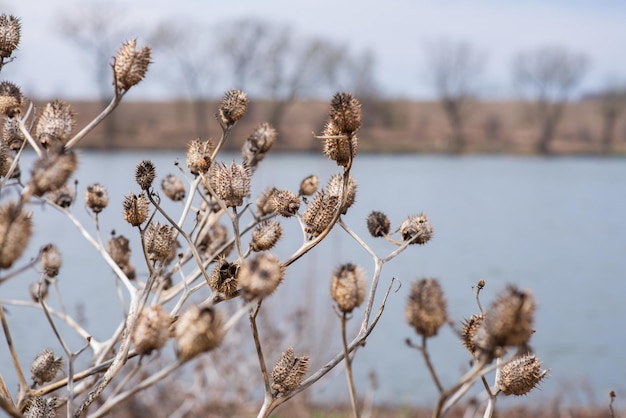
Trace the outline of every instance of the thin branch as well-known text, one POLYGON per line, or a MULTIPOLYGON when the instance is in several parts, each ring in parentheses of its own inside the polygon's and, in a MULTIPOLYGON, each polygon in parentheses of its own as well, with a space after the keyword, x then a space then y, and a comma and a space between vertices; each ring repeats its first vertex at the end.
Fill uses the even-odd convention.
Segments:
POLYGON ((19 361, 6 319, 3 306, 0 303, 0 318, 7 343, 10 352, 20 385, 18 399, 21 400, 25 394, 28 389, 28 385, 21 367, 19 361))
POLYGON ((356 393, 352 371, 352 361, 349 354, 348 347, 346 331, 346 325, 348 320, 347 313, 343 312, 341 316, 341 327, 342 343, 345 361, 346 373, 349 391, 352 410, 354 418, 359 418, 359 413, 357 404, 356 393))

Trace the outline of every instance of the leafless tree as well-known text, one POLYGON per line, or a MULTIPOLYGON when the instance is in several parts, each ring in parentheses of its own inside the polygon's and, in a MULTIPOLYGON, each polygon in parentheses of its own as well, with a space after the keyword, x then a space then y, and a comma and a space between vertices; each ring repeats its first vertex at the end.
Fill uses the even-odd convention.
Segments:
POLYGON ((530 102, 529 110, 531 118, 538 124, 540 132, 537 144, 537 152, 546 154, 551 151, 550 144, 555 134, 557 126, 563 115, 568 100, 574 88, 580 83, 588 66, 588 60, 584 55, 570 51, 563 47, 557 46, 548 46, 520 53, 513 59, 513 75, 516 83, 521 92, 530 102))
POLYGON ((607 153, 611 152, 614 142, 615 127, 621 115, 626 109, 626 81, 610 80, 605 87, 600 93, 598 97, 599 110, 603 121, 601 137, 602 152, 607 153))
POLYGON ((466 42, 462 41, 439 40, 426 46, 426 69, 438 97, 440 103, 452 130, 452 142, 449 151, 461 153, 466 145, 466 140, 464 131, 469 105, 477 96, 479 88, 479 82, 482 75, 485 58, 485 54, 466 42))

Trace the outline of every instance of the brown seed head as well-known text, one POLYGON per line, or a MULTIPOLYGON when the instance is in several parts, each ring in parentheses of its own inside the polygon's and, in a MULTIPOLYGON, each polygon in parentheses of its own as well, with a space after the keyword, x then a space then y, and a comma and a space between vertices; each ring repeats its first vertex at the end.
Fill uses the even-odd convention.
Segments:
POLYGON ((330 120, 335 124, 340 132, 350 134, 358 130, 361 125, 361 104, 352 94, 345 92, 335 94, 332 100, 329 115, 330 120))
POLYGON ((272 203, 275 210, 278 214, 284 217, 289 217, 294 216, 298 212, 300 205, 300 201, 299 197, 292 192, 288 190, 276 190, 272 195, 272 203))
POLYGON ((367 226, 368 230, 373 237, 382 237, 388 234, 390 230, 390 222, 386 214, 382 212, 378 211, 372 211, 367 218, 367 226))
POLYGON ((250 168, 255 168, 269 150, 276 140, 277 136, 277 131, 268 123, 261 123, 253 132, 244 143, 241 150, 243 160, 250 168))
POLYGON ((418 334, 427 337, 431 337, 437 334, 438 330, 447 320, 447 303, 440 285, 436 279, 432 278, 419 279, 413 283, 406 307, 405 313, 407 322, 412 326, 418 334))
POLYGON ((8 81, 4 81, 0 83, 0 113, 10 118, 11 118, 20 113, 23 102, 23 96, 19 87, 8 81))
POLYGON ((266 220, 257 225, 252 233, 252 238, 250 244, 251 251, 260 252, 269 250, 273 248, 282 235, 282 227, 278 221, 274 220, 266 220))
POLYGON ((475 336, 479 328, 480 328, 484 321, 485 316, 481 314, 482 315, 471 315, 469 319, 465 320, 462 324, 461 339, 464 347, 473 355, 476 351, 477 347, 474 341, 475 336))
POLYGON ((318 190, 319 184, 319 177, 315 175, 311 175, 302 180, 300 185, 299 192, 299 196, 310 196, 314 194, 318 190))
POLYGON ((29 287, 29 294, 32 301, 39 304, 42 300, 46 301, 48 294, 48 288, 49 284, 48 280, 43 280, 31 284, 29 287))
POLYGON ((284 276, 284 269, 277 258, 270 253, 264 252, 257 255, 242 265, 238 278, 239 283, 244 293, 244 297, 248 300, 267 297, 272 294, 281 282, 284 276))
POLYGON ((23 418, 57 418, 57 409, 61 406, 55 397, 46 399, 41 396, 33 396, 30 400, 24 412, 23 418))
POLYGON ((37 385, 40 385, 53 380, 60 369, 62 365, 62 358, 58 357, 55 357, 54 352, 50 349, 46 348, 37 355, 31 366, 32 381, 37 385))
POLYGON ((210 172, 210 185, 217 197, 225 201, 226 207, 231 207, 242 206, 244 198, 250 196, 251 176, 251 169, 245 164, 239 165, 234 163, 229 167, 222 163, 213 165, 210 172))
POLYGON ((221 101, 218 112, 219 119, 224 127, 231 127, 244 115, 247 109, 248 100, 246 93, 236 89, 232 89, 227 91, 221 101))
POLYGON ((422 213, 410 216, 401 224, 400 229, 401 234, 404 241, 413 240, 410 244, 424 244, 431 239, 433 232, 433 228, 426 215, 422 213), (417 236, 414 240, 413 238, 417 236))
POLYGON ((136 166, 135 173, 135 179, 138 184, 142 190, 148 190, 152 185, 156 176, 156 169, 153 163, 149 160, 143 160, 136 166))
POLYGON ((308 370, 309 362, 310 361, 308 356, 295 357, 293 348, 289 347, 285 352, 283 352, 274 367, 271 374, 272 380, 272 389, 279 393, 286 393, 292 391, 298 387, 303 380, 308 370))
POLYGON ((323 153, 330 159, 336 161, 337 165, 345 167, 357 153, 358 147, 358 139, 355 133, 349 135, 339 129, 333 121, 328 121, 325 126, 323 133, 324 140, 323 153))
POLYGON ((67 208, 72 205, 76 197, 76 188, 71 186, 66 182, 58 189, 49 193, 48 195, 48 199, 57 205, 63 208, 67 208))
POLYGON ((13 159, 10 151, 8 147, 4 142, 0 142, 0 177, 5 177, 8 175, 13 159))
POLYGON ((15 151, 20 149, 25 139, 24 135, 19 128, 19 125, 16 118, 12 117, 4 119, 2 142, 10 149, 15 151))
POLYGON ((269 187, 261 193, 256 201, 257 209, 257 215, 260 217, 268 215, 276 211, 273 201, 274 203, 273 195, 279 190, 274 187, 269 187))
MULTIPOLYGON (((2 147, 4 157, 6 161, 3 165, 3 171, 0 175, 1 177, 5 177, 9 174, 10 166, 14 163, 15 159, 12 153, 8 152, 5 153, 6 147, 2 147)), ((10 179, 21 179, 21 170, 19 164, 19 160, 16 164, 14 169, 10 176, 10 179)))
POLYGON ((151 49, 146 46, 142 47, 140 51, 136 49, 137 43, 135 38, 124 43, 115 57, 113 66, 114 70, 116 88, 122 91, 126 91, 143 80, 151 62, 151 49))
POLYGON ((28 244, 32 231, 32 213, 23 211, 21 204, 16 202, 9 202, 0 206, 0 268, 9 268, 22 254, 28 244))
POLYGON ((136 350, 140 355, 149 354, 154 350, 159 350, 165 345, 170 336, 171 319, 168 313, 164 311, 160 305, 154 305, 143 310, 138 317, 135 327, 132 334, 132 340, 136 350))
POLYGON ((193 306, 183 313, 174 325, 174 337, 176 341, 176 349, 177 357, 183 361, 188 361, 200 354, 211 350, 219 346, 222 341, 224 336, 224 332, 222 328, 222 319, 220 313, 211 307, 200 308, 193 306))
POLYGON ((176 240, 175 240, 172 228, 166 225, 162 225, 157 222, 152 222, 148 227, 145 233, 145 239, 144 237, 146 251, 150 260, 165 262, 171 255, 172 251, 176 246, 176 240))
POLYGON ((308 205, 306 210, 303 215, 303 219, 305 224, 305 232, 312 238, 319 236, 329 225, 333 217, 335 209, 338 205, 338 197, 327 194, 325 190, 319 190, 316 194, 313 200, 308 205))
POLYGON ((180 178, 172 174, 168 174, 163 180, 161 185, 162 189, 166 196, 175 201, 180 201, 184 199, 186 194, 186 190, 184 184, 180 178))
POLYGON ((336 302, 339 310, 344 313, 349 313, 362 304, 365 295, 366 277, 365 271, 360 267, 351 263, 347 263, 339 267, 332 276, 330 291, 332 299, 336 302))
POLYGON ((8 15, 3 12, 0 16, 0 58, 6 58, 10 57, 13 51, 18 47, 21 35, 21 23, 19 18, 12 15, 8 15))
POLYGON ((213 143, 209 140, 203 142, 200 138, 196 138, 189 143, 187 148, 186 161, 187 166, 192 174, 197 175, 203 173, 207 173, 212 163, 211 156, 213 149, 213 143))
POLYGON ((100 213, 102 210, 108 206, 109 200, 108 192, 104 186, 98 183, 93 183, 87 187, 85 197, 86 205, 96 214, 100 213))
POLYGON ((124 235, 119 235, 111 238, 107 244, 107 252, 118 266, 122 268, 125 266, 130 264, 130 259, 131 251, 129 245, 129 241, 124 235))
POLYGON ((133 226, 140 226, 144 222, 145 222, 149 215, 149 204, 148 200, 143 193, 138 196, 131 192, 123 201, 123 216, 125 220, 133 226))
POLYGON ((67 142, 70 138, 71 133, 75 125, 75 115, 69 104, 62 100, 54 100, 46 105, 38 121, 35 131, 35 135, 40 144, 46 149, 58 149, 67 142))
MULTIPOLYGON (((339 203, 343 197, 343 176, 340 174, 334 174, 329 180, 327 187, 327 193, 331 196, 336 196, 339 203)), ((347 194, 345 202, 341 210, 341 214, 346 214, 348 209, 353 205, 355 201, 356 191, 357 187, 355 181, 351 175, 348 180, 347 189, 347 194)))
POLYGON ((541 368, 542 363, 533 355, 525 355, 511 361, 503 366, 500 370, 497 381, 498 388, 506 395, 513 395, 520 396, 526 394, 536 387, 547 375, 548 371, 541 368))
POLYGON ((77 168, 77 155, 73 152, 63 152, 44 155, 33 164, 31 179, 29 185, 30 189, 35 196, 41 196, 45 193, 55 191, 62 187, 77 168))
POLYGON ((225 257, 220 257, 217 261, 215 266, 211 273, 209 280, 209 285, 213 291, 222 295, 227 299, 229 299, 236 295, 238 287, 237 277, 239 270, 239 264, 236 262, 228 262, 225 257))
POLYGON ((48 244, 41 248, 41 256, 40 263, 44 271, 48 277, 52 278, 57 276, 60 268, 62 264, 62 258, 60 253, 56 245, 52 244, 48 244))

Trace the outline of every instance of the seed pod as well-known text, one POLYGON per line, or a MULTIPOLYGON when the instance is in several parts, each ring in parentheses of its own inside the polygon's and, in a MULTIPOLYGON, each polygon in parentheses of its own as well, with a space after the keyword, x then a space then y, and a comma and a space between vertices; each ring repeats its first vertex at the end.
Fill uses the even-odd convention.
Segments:
POLYGON ((248 102, 247 94, 239 90, 233 89, 227 91, 221 101, 219 106, 218 115, 219 119, 224 127, 231 127, 245 114, 248 102))
POLYGON ((168 174, 163 180, 161 184, 162 189, 165 195, 174 201, 180 201, 184 199, 186 194, 185 186, 181 179, 176 176, 172 174, 168 174))
POLYGON ((367 218, 367 226, 368 230, 373 237, 382 237, 388 234, 390 230, 390 222, 386 214, 382 212, 378 211, 372 211, 367 218))
POLYGON ((5 177, 8 175, 13 159, 11 153, 9 149, 4 142, 0 142, 0 177, 5 177))
POLYGON ((9 268, 22 254, 28 244, 32 231, 32 213, 23 211, 21 203, 13 202, 8 202, 0 207, 0 268, 9 268))
POLYGON ((3 143, 7 145, 11 150, 19 150, 22 146, 25 139, 24 135, 19 128, 19 125, 17 119, 12 117, 9 117, 4 119, 2 138, 3 143))
POLYGON ((282 235, 282 227, 279 222, 272 220, 266 220, 257 225, 252 233, 252 239, 250 243, 250 247, 252 251, 259 252, 269 250, 273 248, 282 235))
POLYGON ((257 209, 257 214, 259 217, 268 215, 276 211, 273 201, 274 203, 273 195, 279 190, 274 187, 269 187, 263 191, 256 201, 257 209))
POLYGON ((300 205, 300 199, 292 192, 288 190, 276 190, 272 195, 272 204, 276 212, 280 215, 284 217, 289 217, 293 216, 298 212, 300 205))
POLYGON ((211 156, 213 149, 213 143, 209 140, 202 142, 200 138, 196 138, 189 143, 187 148, 186 161, 187 166, 192 174, 197 175, 203 173, 207 173, 212 163, 211 156))
POLYGON ((46 149, 58 149, 66 143, 70 138, 71 133, 75 125, 75 116, 69 104, 62 100, 54 100, 46 105, 40 117, 36 126, 35 135, 41 145, 46 149))
POLYGON ((135 38, 124 43, 118 52, 114 60, 114 67, 115 83, 118 90, 126 91, 143 80, 151 62, 151 49, 144 45, 141 50, 136 50, 137 42, 135 38))
POLYGON ((57 410, 60 406, 60 405, 56 397, 46 399, 41 396, 33 396, 30 400, 24 412, 23 418, 57 418, 57 410))
POLYGON ((49 244, 41 248, 41 256, 40 263, 44 271, 48 277, 53 278, 57 276, 60 268, 62 264, 62 258, 57 246, 53 244, 49 244))
POLYGON ((44 349, 41 353, 37 355, 31 366, 32 379, 35 384, 40 385, 53 380, 60 369, 62 365, 62 357, 55 357, 54 352, 50 349, 44 349))
POLYGON ((306 210, 303 215, 303 219, 305 224, 305 232, 312 238, 319 236, 329 225, 333 217, 335 209, 338 204, 338 197, 328 195, 324 190, 320 190, 316 194, 313 200, 308 205, 306 210))
POLYGON ((157 223, 150 223, 145 233, 145 237, 144 238, 146 251, 150 260, 164 262, 170 255, 173 249, 176 245, 176 241, 174 237, 173 230, 168 226, 157 223))
POLYGON ((277 138, 277 131, 268 123, 263 123, 259 125, 243 144, 241 152, 244 161, 250 168, 255 168, 269 150, 277 138))
POLYGON ((311 175, 302 180, 300 185, 299 192, 299 196, 310 196, 314 194, 318 189, 319 183, 319 177, 315 175, 311 175))
POLYGON ((284 274, 284 269, 277 258, 270 253, 264 252, 257 255, 242 265, 238 277, 238 281, 243 290, 245 299, 250 300, 257 298, 263 298, 271 295, 282 281, 284 274))
POLYGON ((245 165, 238 165, 234 163, 229 167, 222 163, 213 165, 210 172, 210 185, 218 198, 224 200, 227 207, 232 207, 241 206, 244 198, 250 195, 251 172, 250 168, 245 165))
POLYGON ((171 325, 171 320, 169 314, 159 305, 155 305, 143 310, 138 317, 135 327, 132 334, 132 340, 136 350, 141 355, 149 354, 154 350, 159 350, 165 345, 170 336, 169 330, 171 325))
POLYGON ((29 184, 29 188, 34 196, 41 196, 46 193, 55 191, 63 186, 76 169, 77 165, 77 158, 75 152, 63 152, 44 155, 33 164, 32 175, 29 184))
MULTIPOLYGON (((327 186, 327 191, 330 196, 336 196, 339 203, 342 199, 343 187, 343 176, 339 174, 334 174, 330 179, 327 186)), ((346 200, 341 210, 341 214, 346 214, 348 209, 353 205, 355 201, 356 191, 356 184, 351 175, 348 180, 346 200)))
POLYGON ((344 313, 350 313, 355 308, 359 306, 364 302, 366 278, 365 271, 360 267, 350 262, 339 267, 332 276, 330 292, 332 299, 336 302, 339 310, 344 313))
POLYGON ((473 356, 476 351, 477 347, 474 341, 475 336, 478 330, 484 322, 485 316, 481 314, 482 315, 471 315, 469 319, 465 320, 462 325, 463 327, 461 333, 461 339, 464 346, 473 356))
POLYGON ((145 222, 149 215, 149 203, 143 192, 138 196, 131 192, 123 201, 123 216, 125 220, 133 226, 140 226, 144 222, 145 222))
POLYGON ((424 244, 431 239, 433 232, 433 228, 426 215, 422 213, 410 216, 401 224, 400 229, 401 234, 404 241, 414 240, 410 244, 424 244))
POLYGON ((48 199, 57 205, 63 208, 69 208, 73 203, 76 197, 76 192, 75 188, 71 186, 66 182, 58 189, 49 193, 48 195, 48 199))
POLYGON ((128 262, 128 263, 120 267, 122 271, 126 276, 129 280, 134 280, 136 277, 136 271, 134 266, 132 263, 128 262))
POLYGON ((21 34, 21 23, 19 18, 12 15, 8 15, 3 12, 0 16, 0 58, 6 58, 10 57, 12 53, 19 45, 21 34))
POLYGON ((345 92, 335 94, 332 100, 329 115, 330 120, 334 123, 340 132, 350 134, 358 130, 361 125, 361 104, 352 94, 345 92))
POLYGON ((427 278, 418 280, 413 283, 406 307, 405 313, 407 322, 412 326, 418 334, 427 337, 431 337, 437 334, 438 330, 447 320, 447 303, 445 299, 439 282, 433 278, 427 278))
POLYGON ((118 266, 122 268, 125 266, 129 265, 131 252, 129 245, 129 241, 124 235, 119 235, 111 238, 107 244, 107 252, 118 266))
POLYGON ((176 341, 176 353, 178 358, 183 361, 187 361, 204 352, 210 351, 220 345, 224 336, 224 332, 222 328, 222 319, 220 313, 211 307, 200 308, 193 306, 183 313, 174 325, 174 337, 176 341))
POLYGON ((500 370, 497 381, 498 388, 506 395, 511 395, 520 396, 526 394, 536 387, 541 381, 547 375, 548 371, 541 368, 542 363, 533 355, 525 355, 511 361, 503 366, 500 370))
POLYGON ((135 173, 135 179, 138 184, 142 190, 148 190, 152 185, 156 176, 156 170, 154 164, 149 160, 143 160, 136 166, 135 173))
POLYGON ((86 205, 96 214, 100 213, 103 209, 107 207, 109 202, 109 198, 108 193, 105 187, 98 183, 93 183, 87 187, 85 197, 86 205))
POLYGON ((29 286, 29 294, 33 302, 38 303, 47 299, 49 282, 46 280, 33 283, 29 286))
POLYGON ((7 81, 0 82, 0 113, 10 118, 11 118, 20 113, 23 102, 23 96, 20 89, 14 84, 7 81))
POLYGON ((224 257, 220 257, 217 261, 215 266, 211 273, 209 280, 209 285, 213 291, 222 294, 227 299, 229 299, 236 295, 238 287, 237 277, 239 270, 239 264, 235 262, 232 263, 227 261, 224 257))
POLYGON ((323 136, 324 141, 323 152, 330 159, 336 161, 337 165, 346 167, 352 158, 353 159, 357 152, 358 146, 358 140, 356 134, 349 135, 339 129, 335 123, 329 120, 324 127, 323 136))
POLYGON ((310 360, 308 356, 295 357, 293 348, 289 347, 286 351, 282 353, 280 358, 276 363, 271 373, 272 381, 272 389, 280 393, 284 393, 292 391, 298 387, 303 380, 308 370, 309 362, 310 360))

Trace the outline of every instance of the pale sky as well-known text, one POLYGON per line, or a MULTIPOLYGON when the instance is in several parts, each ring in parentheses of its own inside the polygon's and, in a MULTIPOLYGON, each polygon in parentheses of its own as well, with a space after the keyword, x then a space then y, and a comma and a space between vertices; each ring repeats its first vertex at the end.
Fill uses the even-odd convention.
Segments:
MULTIPOLYGON (((131 35, 145 41, 147 31, 161 21, 182 22, 201 37, 206 27, 238 17, 254 17, 292 26, 298 34, 305 36, 322 36, 334 41, 347 44, 353 52, 371 49, 377 59, 376 76, 385 96, 413 99, 432 98, 433 92, 425 74, 424 44, 441 39, 464 40, 486 53, 483 96, 501 97, 511 93, 511 59, 520 51, 548 45, 559 45, 587 55, 591 64, 579 92, 589 92, 600 87, 610 78, 626 79, 626 0, 346 0, 131 0, 118 3, 126 14, 125 19, 133 29, 131 35)), ((22 18, 23 36, 16 60, 3 69, 2 78, 19 84, 29 97, 78 99, 94 97, 97 93, 91 78, 94 70, 90 67, 86 57, 59 34, 59 16, 75 9, 77 4, 95 0, 0 0, 3 10, 22 18)), ((128 99, 160 99, 181 92, 158 76, 144 82, 129 93, 128 99)), ((233 86, 223 85, 216 88, 223 92, 233 86)), ((168 64, 162 61, 154 63, 155 67, 168 64)))

